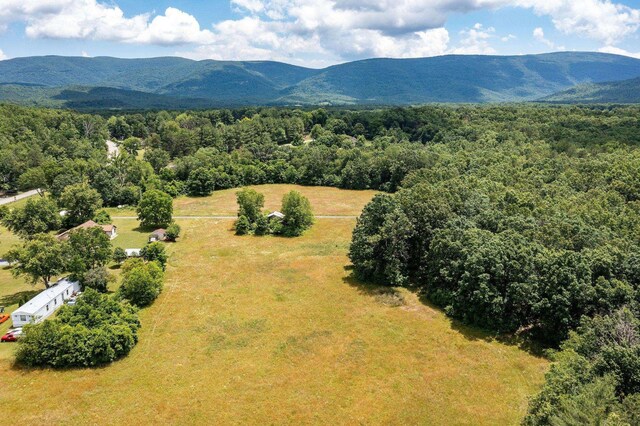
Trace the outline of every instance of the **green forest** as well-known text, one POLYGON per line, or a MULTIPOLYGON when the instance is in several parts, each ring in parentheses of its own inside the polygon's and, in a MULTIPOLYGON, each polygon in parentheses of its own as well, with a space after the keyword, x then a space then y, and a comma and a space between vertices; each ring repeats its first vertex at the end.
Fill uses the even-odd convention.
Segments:
MULTIPOLYGON (((362 110, 261 108, 144 112, 110 116, 0 105, 0 192, 39 189, 47 198, 41 209, 67 208, 79 194, 91 198, 92 211, 71 211, 64 219, 70 227, 92 217, 100 206, 136 206, 144 194, 177 197, 181 195, 206 196, 217 190, 267 183, 286 183, 381 191, 365 208, 355 228, 349 254, 355 276, 363 282, 409 288, 456 320, 501 334, 515 335, 547 350, 554 362, 541 393, 531 400, 525 424, 638 424, 640 420, 640 122, 640 106, 432 106, 362 110), (106 140, 117 141, 121 152, 109 162, 106 140)), ((58 227, 61 223, 46 223, 46 213, 42 222, 31 224, 42 232, 58 227)), ((5 208, 0 216, 9 228, 16 213, 5 208)))

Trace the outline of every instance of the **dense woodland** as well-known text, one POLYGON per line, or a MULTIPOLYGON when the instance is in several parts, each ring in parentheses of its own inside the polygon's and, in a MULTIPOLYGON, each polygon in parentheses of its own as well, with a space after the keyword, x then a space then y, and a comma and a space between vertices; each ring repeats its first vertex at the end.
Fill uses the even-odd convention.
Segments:
MULTIPOLYGON (((358 279, 383 285, 411 287, 455 319, 498 332, 516 333, 558 349, 544 389, 531 403, 527 424, 578 424, 585 418, 636 425, 640 411, 640 317, 640 107, 457 106, 359 110, 244 109, 179 112, 162 111, 106 116, 80 114, 72 112, 0 106, 0 184, 3 190, 41 188, 58 208, 70 209, 67 227, 95 214, 72 208, 83 197, 97 197, 92 206, 138 205, 141 198, 182 195, 205 196, 216 190, 265 183, 292 183, 383 191, 364 210, 354 232, 350 255, 358 279), (105 139, 120 140, 120 155, 108 162, 105 139)), ((36 223, 45 231, 62 225, 36 223)))

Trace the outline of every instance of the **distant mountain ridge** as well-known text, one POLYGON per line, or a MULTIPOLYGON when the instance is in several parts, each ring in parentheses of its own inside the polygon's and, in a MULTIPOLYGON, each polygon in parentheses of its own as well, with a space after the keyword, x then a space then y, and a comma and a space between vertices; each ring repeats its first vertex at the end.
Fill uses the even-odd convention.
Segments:
POLYGON ((627 80, 613 82, 582 84, 541 99, 543 102, 566 103, 614 103, 631 104, 640 103, 640 77, 627 80))
POLYGON ((94 108, 168 108, 174 104, 176 108, 255 105, 398 105, 440 102, 472 103, 530 101, 539 99, 581 84, 619 81, 640 77, 640 60, 611 54, 582 52, 562 52, 549 54, 516 56, 453 55, 414 59, 373 59, 351 62, 320 69, 312 69, 271 61, 197 61, 174 57, 141 59, 95 58, 49 56, 21 58, 0 61, 0 100, 33 104, 88 108, 95 102, 94 108))

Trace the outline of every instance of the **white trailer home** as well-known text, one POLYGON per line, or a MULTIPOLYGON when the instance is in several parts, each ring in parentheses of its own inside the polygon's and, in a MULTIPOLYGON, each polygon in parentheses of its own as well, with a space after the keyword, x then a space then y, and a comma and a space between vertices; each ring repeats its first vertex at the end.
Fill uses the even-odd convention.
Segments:
POLYGON ((40 293, 13 312, 11 315, 14 327, 21 327, 30 323, 39 323, 54 313, 59 308, 63 305, 65 300, 69 299, 72 295, 80 290, 80 284, 77 282, 73 282, 63 278, 49 288, 40 293))

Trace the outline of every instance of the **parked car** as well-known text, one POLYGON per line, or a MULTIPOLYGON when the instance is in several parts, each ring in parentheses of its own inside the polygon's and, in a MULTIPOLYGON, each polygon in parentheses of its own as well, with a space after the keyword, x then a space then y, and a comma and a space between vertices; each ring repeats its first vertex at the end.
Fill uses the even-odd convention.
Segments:
POLYGON ((1 324, 7 321, 10 317, 10 315, 6 314, 0 314, 0 324, 1 324))
POLYGON ((18 340, 22 335, 22 330, 23 329, 19 328, 17 329, 9 330, 6 334, 1 337, 0 338, 0 342, 14 342, 18 340))

